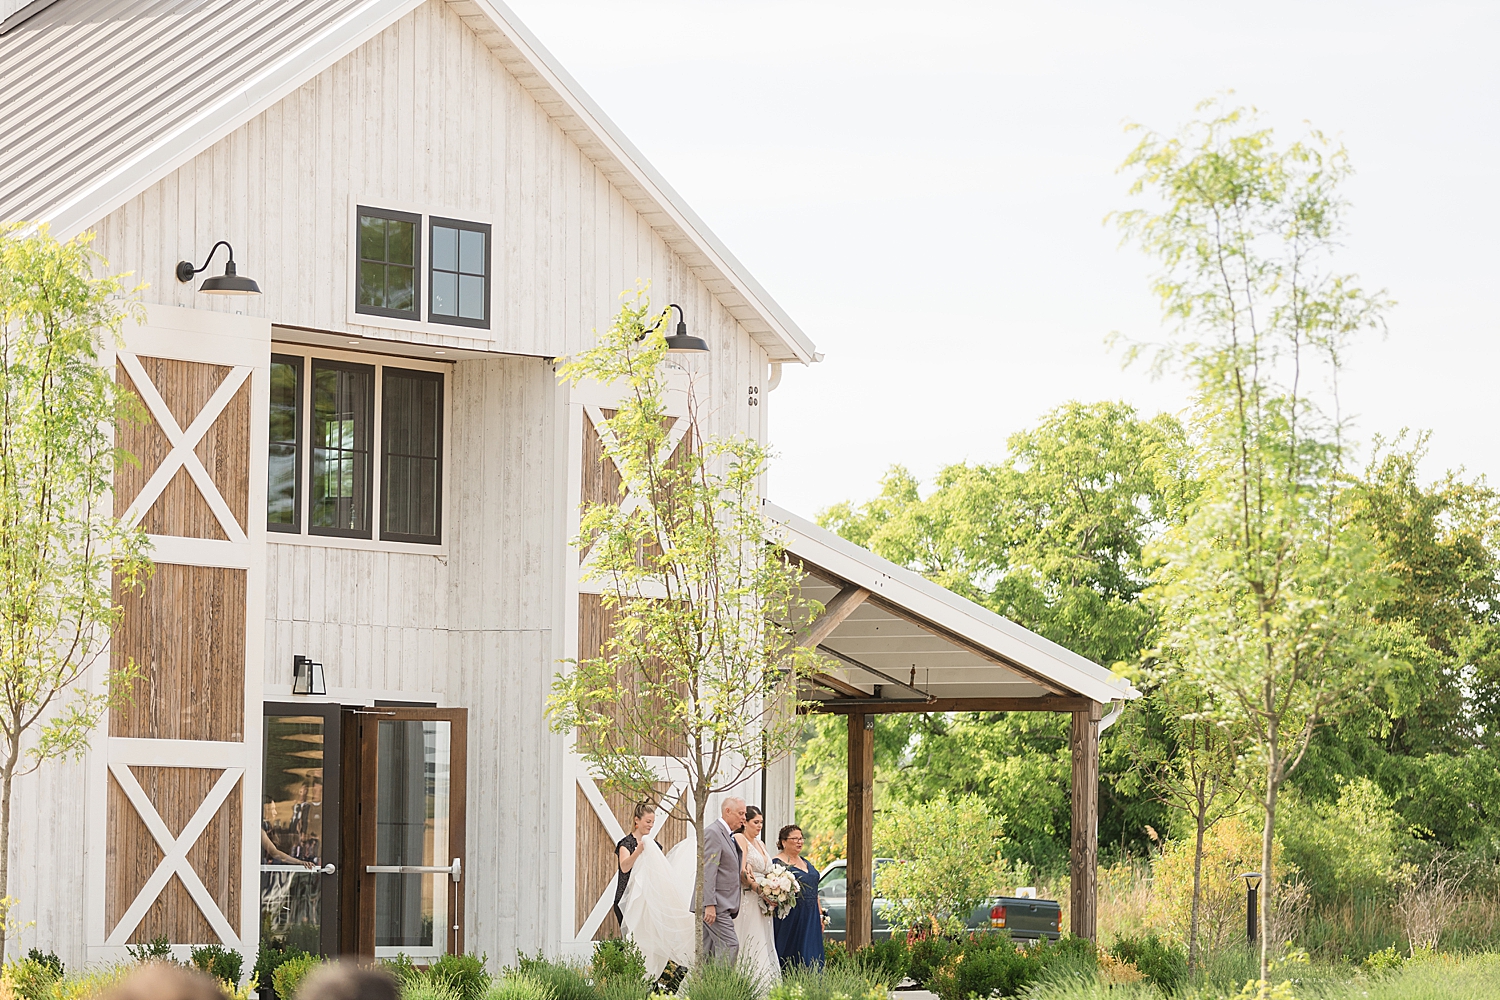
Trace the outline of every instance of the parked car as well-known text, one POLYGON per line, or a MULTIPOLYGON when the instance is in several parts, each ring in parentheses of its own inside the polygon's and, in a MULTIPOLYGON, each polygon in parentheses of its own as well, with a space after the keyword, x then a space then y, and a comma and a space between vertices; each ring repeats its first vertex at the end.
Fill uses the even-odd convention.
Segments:
MULTIPOLYGON (((994 897, 977 906, 970 914, 964 926, 972 933, 1008 930, 1015 940, 1059 939, 1061 908, 1057 901, 1014 897, 994 897)), ((843 941, 847 923, 847 862, 842 859, 830 863, 819 882, 819 899, 828 916, 825 939, 843 941)), ((891 927, 885 916, 886 900, 876 895, 872 900, 872 939, 881 940, 891 937, 891 927)), ((876 872, 894 859, 877 858, 874 862, 876 872)))

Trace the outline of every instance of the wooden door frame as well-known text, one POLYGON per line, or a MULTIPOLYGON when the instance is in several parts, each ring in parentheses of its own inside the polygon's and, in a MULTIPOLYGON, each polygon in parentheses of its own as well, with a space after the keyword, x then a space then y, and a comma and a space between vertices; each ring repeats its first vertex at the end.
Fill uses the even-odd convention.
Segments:
MULTIPOLYGON (((344 857, 342 777, 342 706, 336 703, 322 702, 290 702, 268 701, 263 704, 263 718, 305 715, 321 715, 324 721, 323 783, 324 787, 323 830, 321 861, 336 865, 335 874, 324 877, 322 888, 324 894, 320 908, 320 948, 324 957, 336 957, 341 951, 340 927, 342 908, 340 903, 344 857)), ((264 797, 264 765, 265 743, 262 732, 262 770, 260 796, 264 797)))
MULTIPOLYGON (((349 950, 363 957, 375 956, 374 874, 366 872, 374 847, 378 809, 376 797, 378 787, 377 756, 378 725, 365 730, 366 722, 393 721, 446 721, 450 723, 450 754, 449 859, 458 858, 467 867, 466 846, 467 708, 412 707, 381 705, 345 711, 357 724, 345 726, 346 763, 351 763, 359 781, 347 798, 353 808, 346 807, 344 818, 353 820, 352 839, 346 834, 345 845, 352 845, 342 884, 353 889, 344 903, 343 915, 353 926, 344 932, 344 941, 349 950)), ((461 871, 459 882, 450 882, 450 914, 444 914, 445 946, 449 954, 463 954, 465 928, 464 885, 469 872, 461 871)))

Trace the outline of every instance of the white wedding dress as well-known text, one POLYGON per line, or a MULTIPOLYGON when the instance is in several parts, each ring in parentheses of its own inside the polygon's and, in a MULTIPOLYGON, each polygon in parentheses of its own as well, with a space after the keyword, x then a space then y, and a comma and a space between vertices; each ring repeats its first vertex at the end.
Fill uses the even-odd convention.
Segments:
MULTIPOLYGON (((768 988, 780 979, 779 959, 775 948, 773 917, 765 912, 757 895, 748 888, 743 891, 741 905, 735 924, 739 945, 739 960, 757 979, 764 988, 768 988)), ((750 841, 746 857, 753 876, 759 878, 772 869, 770 858, 760 840, 750 841)))
POLYGON ((640 947, 649 974, 654 979, 660 976, 669 960, 687 968, 694 963, 697 923, 692 901, 697 855, 694 831, 690 827, 685 838, 664 855, 654 838, 649 839, 632 867, 631 876, 621 906, 623 931, 640 947))

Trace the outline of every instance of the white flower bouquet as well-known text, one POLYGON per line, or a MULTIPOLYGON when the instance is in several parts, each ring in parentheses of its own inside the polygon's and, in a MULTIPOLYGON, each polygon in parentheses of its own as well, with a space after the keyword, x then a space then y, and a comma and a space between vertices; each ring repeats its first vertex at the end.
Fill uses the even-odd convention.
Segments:
POLYGON ((757 877, 755 889, 760 899, 763 911, 768 914, 783 918, 795 906, 800 894, 800 882, 787 868, 773 865, 769 872, 757 877))

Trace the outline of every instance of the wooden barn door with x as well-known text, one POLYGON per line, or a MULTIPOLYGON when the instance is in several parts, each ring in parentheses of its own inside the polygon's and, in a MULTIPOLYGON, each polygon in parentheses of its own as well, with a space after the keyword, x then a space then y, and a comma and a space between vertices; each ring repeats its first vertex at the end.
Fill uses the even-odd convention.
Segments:
POLYGON ((265 572, 265 519, 270 327, 266 320, 203 311, 150 306, 144 323, 127 328, 115 361, 118 384, 139 398, 147 419, 117 427, 117 443, 136 460, 120 466, 114 484, 115 511, 146 530, 153 543, 154 572, 142 585, 115 591, 124 616, 111 641, 110 664, 117 669, 133 662, 139 674, 129 702, 113 710, 90 755, 89 957, 116 957, 126 946, 164 936, 175 946, 218 944, 253 956, 258 933, 259 819, 265 572))

